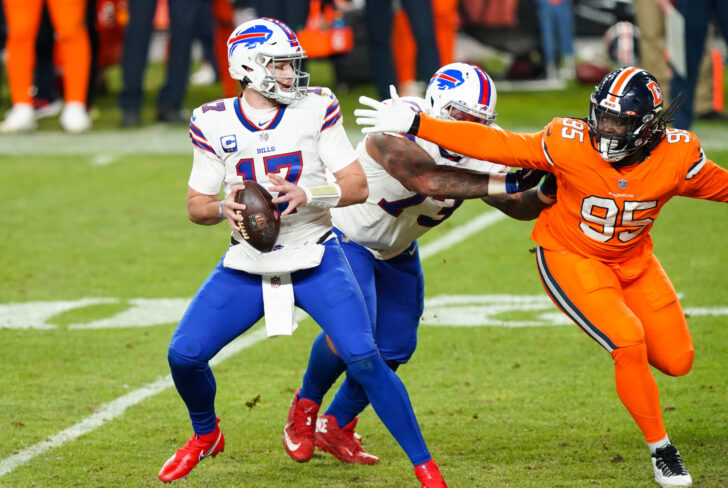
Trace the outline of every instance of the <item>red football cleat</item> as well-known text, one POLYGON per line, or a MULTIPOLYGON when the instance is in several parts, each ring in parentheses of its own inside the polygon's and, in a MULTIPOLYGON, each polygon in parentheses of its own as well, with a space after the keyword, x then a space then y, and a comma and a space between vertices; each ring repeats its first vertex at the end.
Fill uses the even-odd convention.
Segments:
MULTIPOLYGON (((207 456, 215 457, 220 452, 224 451, 225 443, 224 437, 220 429, 217 425, 215 430, 209 434, 199 435, 195 434, 188 440, 186 444, 167 460, 160 470, 158 476, 161 481, 166 482, 171 482, 186 477, 197 464, 207 456)), ((220 420, 216 419, 219 425, 220 420)))
POLYGON ((432 460, 414 467, 417 478, 421 484, 421 488, 448 488, 441 474, 437 465, 433 460, 432 460))
POLYGON ((286 451, 291 458, 298 462, 307 462, 312 457, 314 449, 314 432, 319 405, 308 399, 298 399, 299 389, 295 394, 288 414, 286 426, 284 428, 282 436, 283 444, 286 451))
POLYGON ((331 415, 324 415, 319 417, 316 424, 315 439, 316 446, 320 449, 329 453, 344 463, 375 464, 379 462, 379 458, 366 452, 360 444, 354 431, 358 418, 354 419, 343 428, 339 428, 335 417, 331 415))

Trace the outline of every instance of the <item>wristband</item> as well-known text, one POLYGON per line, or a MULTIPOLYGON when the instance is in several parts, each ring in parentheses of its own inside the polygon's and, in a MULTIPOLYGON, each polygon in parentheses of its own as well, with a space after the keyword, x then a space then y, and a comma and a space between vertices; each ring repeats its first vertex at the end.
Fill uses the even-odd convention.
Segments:
POLYGON ((503 194, 507 193, 507 185, 506 183, 507 175, 501 174, 489 174, 487 194, 490 195, 494 195, 503 194))
POLYGON ((332 208, 337 206, 341 198, 342 192, 338 184, 334 183, 308 186, 302 188, 306 194, 307 200, 306 206, 310 206, 322 208, 332 208))
POLYGON ((224 218, 223 211, 222 212, 224 201, 225 200, 221 201, 220 200, 219 209, 219 216, 220 218, 224 218))

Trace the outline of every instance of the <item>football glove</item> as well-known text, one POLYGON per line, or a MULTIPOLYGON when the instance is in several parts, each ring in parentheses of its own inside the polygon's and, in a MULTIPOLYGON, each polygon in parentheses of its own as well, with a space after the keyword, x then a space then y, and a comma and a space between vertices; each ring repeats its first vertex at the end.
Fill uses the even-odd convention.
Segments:
POLYGON ((409 132, 413 125, 417 114, 411 105, 401 100, 394 86, 390 84, 390 91, 391 101, 387 104, 362 95, 359 99, 360 104, 370 107, 372 109, 356 109, 354 112, 357 124, 362 126, 362 133, 386 132, 405 133, 409 132))
POLYGON ((511 194, 525 191, 535 187, 547 172, 541 170, 529 169, 521 169, 506 174, 506 193, 511 194))
POLYGON ((551 204, 555 203, 557 199, 557 184, 556 177, 551 173, 547 173, 547 174, 537 191, 538 196, 544 203, 551 204))

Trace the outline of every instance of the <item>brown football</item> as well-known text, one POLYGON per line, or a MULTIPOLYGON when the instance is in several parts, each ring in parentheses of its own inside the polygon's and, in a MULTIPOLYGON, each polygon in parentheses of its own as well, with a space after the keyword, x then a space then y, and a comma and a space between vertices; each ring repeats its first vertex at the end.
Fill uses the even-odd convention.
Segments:
POLYGON ((272 196, 264 187, 254 181, 244 181, 245 189, 237 191, 234 202, 246 205, 246 210, 240 212, 244 218, 240 223, 240 232, 248 244, 262 252, 270 252, 274 246, 280 230, 280 214, 277 207, 272 201, 272 196))

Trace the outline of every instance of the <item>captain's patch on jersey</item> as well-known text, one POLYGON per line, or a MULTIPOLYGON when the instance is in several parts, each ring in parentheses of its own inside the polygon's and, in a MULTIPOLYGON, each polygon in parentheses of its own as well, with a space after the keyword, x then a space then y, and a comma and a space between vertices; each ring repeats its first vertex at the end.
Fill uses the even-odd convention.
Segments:
POLYGON ((236 137, 233 133, 233 135, 227 135, 220 138, 222 148, 224 152, 228 153, 237 152, 237 142, 236 137))

